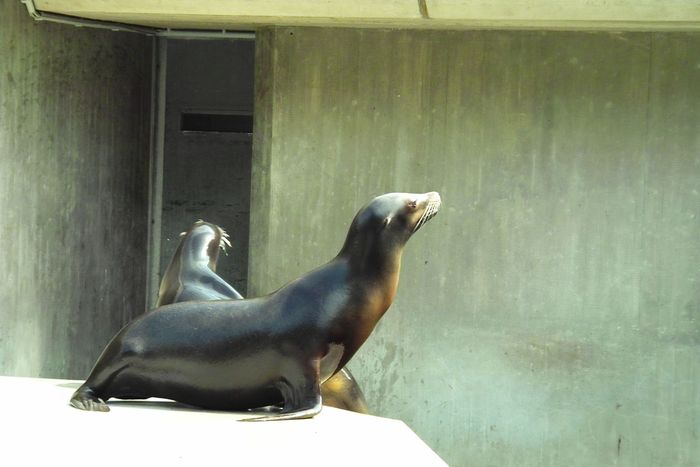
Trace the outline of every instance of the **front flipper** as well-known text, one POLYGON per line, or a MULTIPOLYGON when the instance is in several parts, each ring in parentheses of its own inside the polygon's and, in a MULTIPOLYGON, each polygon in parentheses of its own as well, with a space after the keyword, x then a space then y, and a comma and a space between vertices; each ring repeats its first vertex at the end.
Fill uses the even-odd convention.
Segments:
POLYGON ((249 418, 239 420, 239 421, 252 422, 288 420, 304 419, 311 418, 320 413, 322 406, 321 398, 319 394, 318 400, 313 407, 311 407, 304 409, 300 409, 293 412, 285 412, 285 411, 275 414, 249 418))
POLYGON ((307 369, 301 369, 293 375, 288 375, 280 381, 277 385, 283 397, 284 403, 284 408, 280 413, 238 420, 241 421, 267 421, 290 420, 311 418, 321 412, 322 402, 320 390, 320 359, 315 359, 308 363, 307 369))

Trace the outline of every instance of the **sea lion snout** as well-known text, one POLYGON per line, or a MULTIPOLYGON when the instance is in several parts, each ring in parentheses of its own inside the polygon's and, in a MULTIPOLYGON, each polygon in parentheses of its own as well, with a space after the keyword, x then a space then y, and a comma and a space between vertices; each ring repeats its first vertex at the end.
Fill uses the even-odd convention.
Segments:
POLYGON ((425 194, 431 199, 434 199, 438 201, 439 202, 441 202, 441 198, 439 193, 437 192, 429 192, 425 194))
POLYGON ((425 202, 426 208, 430 206, 431 205, 435 205, 438 210, 441 204, 441 197, 439 193, 437 192, 428 192, 423 195, 425 198, 425 202))
POLYGON ((415 224, 412 233, 414 233, 428 221, 434 217, 440 209, 441 203, 441 198, 438 192, 429 192, 422 195, 423 198, 420 203, 423 208, 423 212, 418 220, 415 224))

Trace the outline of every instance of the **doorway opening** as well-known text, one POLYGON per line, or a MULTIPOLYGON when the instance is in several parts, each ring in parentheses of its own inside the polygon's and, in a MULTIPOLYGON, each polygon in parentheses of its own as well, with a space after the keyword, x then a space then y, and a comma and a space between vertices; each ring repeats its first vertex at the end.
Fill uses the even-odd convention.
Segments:
POLYGON ((161 137, 160 174, 162 186, 159 202, 151 204, 154 209, 152 223, 159 223, 159 229, 152 229, 152 244, 155 251, 151 258, 153 272, 158 271, 157 277, 151 274, 150 299, 157 295, 158 284, 179 242, 179 235, 199 219, 219 225, 228 232, 232 246, 218 258, 217 273, 243 295, 247 294, 247 286, 252 148, 252 122, 254 99, 254 40, 178 40, 168 39, 166 46, 160 48, 161 66, 165 66, 164 79, 160 78, 160 115, 161 137))

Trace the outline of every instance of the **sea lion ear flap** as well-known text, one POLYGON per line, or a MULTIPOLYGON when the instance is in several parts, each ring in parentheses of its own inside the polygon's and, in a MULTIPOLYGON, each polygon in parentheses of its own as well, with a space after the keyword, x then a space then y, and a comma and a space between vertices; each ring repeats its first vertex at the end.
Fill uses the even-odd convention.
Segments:
POLYGON ((387 228, 390 224, 393 218, 392 216, 387 216, 383 221, 382 227, 385 228, 387 228))

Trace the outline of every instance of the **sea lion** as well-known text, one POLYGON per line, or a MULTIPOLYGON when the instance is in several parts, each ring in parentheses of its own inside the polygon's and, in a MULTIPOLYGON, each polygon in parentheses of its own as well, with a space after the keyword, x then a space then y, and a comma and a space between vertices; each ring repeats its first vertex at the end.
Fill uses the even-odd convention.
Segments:
MULTIPOLYGON (((160 286, 157 307, 180 302, 202 300, 243 299, 242 295, 215 272, 220 250, 225 250, 226 246, 231 246, 225 230, 219 226, 199 219, 187 231, 180 233, 180 242, 163 276, 160 286)), ((362 391, 349 369, 343 368, 321 385, 322 404, 365 414, 368 412, 367 404, 362 391)))
POLYGON ((200 220, 193 224, 189 230, 182 233, 180 242, 163 276, 160 286, 157 307, 172 303, 193 300, 243 299, 242 295, 215 272, 220 250, 230 245, 226 232, 220 226, 200 220))
POLYGON ((320 384, 346 365, 369 335, 391 304, 397 290, 402 252, 409 238, 438 212, 441 202, 439 193, 422 194, 392 193, 375 198, 357 213, 350 227, 344 245, 334 259, 267 296, 253 299, 182 302, 163 307, 141 316, 123 328, 106 347, 85 383, 73 395, 69 404, 83 410, 108 411, 106 400, 113 397, 126 399, 161 397, 209 409, 240 410, 282 404, 282 412, 248 420, 280 420, 312 417, 322 411, 320 384))

